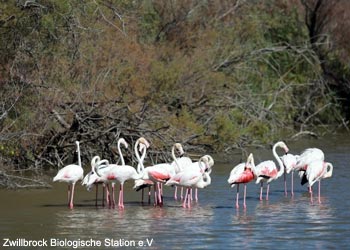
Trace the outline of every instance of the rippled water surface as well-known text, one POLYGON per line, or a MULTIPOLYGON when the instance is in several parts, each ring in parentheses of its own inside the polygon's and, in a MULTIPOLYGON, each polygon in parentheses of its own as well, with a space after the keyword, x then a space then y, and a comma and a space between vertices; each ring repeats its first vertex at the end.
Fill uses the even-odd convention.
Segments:
MULTIPOLYGON (((0 224, 1 246, 4 247, 5 239, 15 240, 21 238, 28 240, 46 240, 49 245, 41 249, 53 248, 50 241, 75 242, 101 241, 102 247, 81 247, 85 249, 107 249, 114 242, 114 249, 120 244, 143 244, 146 249, 226 249, 230 248, 235 249, 295 249, 299 247, 306 249, 348 249, 350 244, 349 180, 350 176, 350 139, 347 134, 326 139, 301 141, 288 144, 292 153, 299 153, 306 147, 319 147, 325 152, 326 160, 334 164, 333 177, 322 181, 321 190, 321 204, 315 203, 311 205, 307 188, 299 185, 299 179, 295 177, 295 194, 293 198, 284 196, 283 185, 283 177, 271 183, 270 201, 258 201, 259 186, 252 183, 248 184, 247 201, 247 208, 236 209, 234 205, 235 189, 230 188, 227 182, 228 175, 233 166, 239 163, 240 155, 215 156, 216 163, 212 175, 212 185, 199 192, 199 203, 194 203, 191 209, 181 208, 181 202, 173 200, 173 189, 166 186, 164 206, 160 208, 140 203, 140 194, 133 191, 131 182, 125 185, 125 210, 94 207, 94 192, 88 192, 81 187, 76 188, 75 207, 72 211, 65 206, 67 186, 63 183, 55 183, 52 189, 42 190, 0 191, 0 224)), ((273 158, 270 150, 254 150, 256 162, 273 158)), ((6 247, 10 249, 23 249, 22 247, 6 247)), ((38 247, 26 247, 25 249, 38 249, 38 247)), ((288 176, 288 188, 290 185, 290 176, 288 176)))

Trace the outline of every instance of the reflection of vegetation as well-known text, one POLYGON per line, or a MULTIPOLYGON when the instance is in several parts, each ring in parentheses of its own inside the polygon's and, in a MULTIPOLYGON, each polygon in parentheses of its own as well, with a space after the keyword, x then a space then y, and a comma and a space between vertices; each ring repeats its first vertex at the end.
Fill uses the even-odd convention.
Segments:
MULTIPOLYGON (((318 128, 340 123, 346 124, 347 107, 342 100, 349 97, 346 78, 350 72, 345 44, 338 39, 345 30, 331 30, 335 23, 341 26, 342 20, 333 18, 329 26, 323 21, 317 32, 318 37, 328 35, 327 40, 310 39, 311 25, 304 16, 318 0, 251 3, 247 1, 114 1, 60 1, 42 0, 38 1, 5 1, 2 6, 0 21, 0 78, 1 82, 0 133, 1 146, 10 150, 0 150, 3 161, 11 160, 11 149, 18 154, 19 163, 26 160, 29 165, 51 164, 42 160, 59 137, 64 139, 61 146, 73 140, 86 138, 88 133, 97 133, 91 140, 96 140, 98 134, 106 135, 105 140, 110 140, 105 131, 124 134, 134 136, 148 132, 154 145, 162 149, 175 140, 193 145, 209 145, 212 150, 220 150, 252 143, 270 143, 283 136, 290 136, 299 131, 311 130, 321 132, 318 128), (122 116, 124 120, 118 120, 118 130, 113 130, 113 120, 122 116), (136 129, 137 133, 125 133, 126 129, 136 129), (332 41, 334 45, 331 51, 328 46, 332 41), (91 126, 98 121, 99 127, 91 126)), ((319 15, 335 15, 341 9, 346 9, 347 3, 343 1, 322 2, 319 15), (334 12, 322 12, 331 3, 334 12)), ((59 148, 51 154, 61 155, 63 151, 59 148)), ((55 165, 61 160, 50 162, 55 165)))

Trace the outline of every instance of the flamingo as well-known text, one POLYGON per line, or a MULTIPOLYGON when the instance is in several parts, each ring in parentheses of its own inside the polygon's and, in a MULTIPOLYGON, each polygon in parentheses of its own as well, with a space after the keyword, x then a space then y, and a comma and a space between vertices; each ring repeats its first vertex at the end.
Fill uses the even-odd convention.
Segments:
MULTIPOLYGON (((102 182, 97 180, 98 178, 94 171, 96 167, 100 168, 100 169, 105 167, 107 166, 102 164, 108 164, 108 161, 104 159, 105 160, 101 160, 99 156, 94 156, 91 161, 91 170, 84 178, 82 182, 83 187, 84 186, 87 186, 87 190, 89 191, 92 189, 92 185, 95 185, 96 187, 96 197, 95 206, 97 206, 98 194, 98 184, 102 183, 103 187, 103 191, 102 206, 104 206, 104 193, 106 186, 106 184, 102 182), (93 180, 93 182, 91 185, 91 181, 89 180, 93 180)), ((109 195, 108 186, 106 190, 107 196, 106 194, 107 204, 109 204, 109 198, 108 200, 109 195)))
MULTIPOLYGON (((115 181, 118 181, 120 183, 120 187, 118 203, 118 207, 122 209, 124 209, 124 192, 123 188, 125 181, 132 179, 134 180, 139 179, 142 177, 143 173, 141 172, 137 172, 137 170, 131 166, 125 164, 124 160, 120 151, 120 156, 124 165, 110 164, 109 165, 109 171, 108 171, 104 173, 99 171, 99 168, 96 168, 96 174, 103 180, 112 182, 112 194, 113 204, 115 203, 114 196, 114 189, 115 181)), ((136 151, 141 140, 141 138, 139 138, 136 142, 135 147, 135 151, 136 151)), ((128 145, 125 140, 121 142, 127 149, 128 145)))
POLYGON ((318 202, 321 203, 320 196, 320 183, 322 179, 328 178, 332 176, 333 170, 333 166, 331 163, 318 160, 317 161, 313 161, 309 163, 307 168, 302 177, 302 179, 301 184, 304 185, 307 181, 309 186, 310 198, 311 204, 313 204, 313 194, 312 187, 314 183, 318 181, 318 202))
POLYGON ((273 154, 279 165, 279 170, 277 169, 276 164, 272 161, 270 160, 262 162, 256 166, 255 165, 253 160, 252 163, 252 168, 255 176, 257 176, 256 183, 257 184, 261 183, 260 191, 260 195, 259 199, 262 200, 263 182, 266 181, 267 183, 266 200, 268 200, 269 188, 270 182, 277 179, 278 178, 283 174, 284 170, 283 162, 282 162, 280 158, 277 154, 276 152, 276 148, 279 147, 283 149, 287 153, 289 150, 285 143, 281 141, 280 141, 275 144, 274 145, 272 150, 273 154))
POLYGON ((236 202, 236 208, 239 208, 238 200, 239 198, 239 186, 240 184, 244 184, 244 196, 243 207, 246 208, 246 184, 253 180, 255 178, 250 162, 254 160, 253 158, 253 154, 250 154, 247 159, 247 163, 241 163, 236 166, 231 170, 228 182, 233 188, 237 183, 236 202))
POLYGON ((182 206, 185 208, 189 208, 191 207, 190 202, 191 202, 190 195, 190 190, 192 187, 199 188, 204 188, 211 184, 211 176, 210 178, 211 169, 208 165, 208 158, 206 157, 201 157, 199 161, 196 163, 192 163, 197 165, 201 170, 202 171, 198 171, 195 169, 187 168, 187 170, 182 171, 175 175, 164 184, 168 186, 177 185, 182 186, 187 188, 186 191, 185 197, 182 206), (201 163, 204 163, 204 167, 203 169, 203 164, 201 163))
POLYGON ((291 176, 291 196, 294 196, 294 172, 296 168, 297 160, 298 162, 299 155, 295 155, 288 153, 286 153, 286 154, 281 157, 280 157, 282 161, 285 168, 284 171, 284 182, 285 196, 287 196, 287 187, 286 178, 286 174, 292 173, 291 176))
MULTIPOLYGON (((177 162, 173 161, 171 164, 175 169, 177 163, 179 165, 179 169, 177 170, 181 171, 183 170, 183 166, 186 165, 188 165, 192 163, 192 159, 188 157, 185 157, 181 155, 179 156, 181 157, 177 158, 177 162)), ((175 186, 174 197, 175 200, 177 200, 177 186, 175 186)), ((181 200, 183 197, 183 187, 181 187, 181 200)))
POLYGON ((53 181, 66 182, 68 182, 68 205, 70 209, 73 209, 73 201, 75 185, 77 181, 83 179, 83 170, 81 162, 80 150, 79 141, 76 141, 77 150, 78 156, 78 165, 74 164, 68 165, 58 171, 57 175, 53 178, 53 181))
POLYGON ((174 165, 167 163, 162 163, 151 166, 145 168, 142 162, 141 164, 142 172, 143 174, 141 180, 136 181, 135 184, 134 189, 138 189, 142 185, 151 181, 155 183, 155 205, 162 205, 162 194, 161 187, 160 183, 165 183, 172 176, 176 173, 180 171, 179 164, 177 163, 177 159, 175 155, 175 150, 177 150, 181 156, 184 152, 181 143, 175 143, 172 148, 171 153, 173 159, 176 164, 174 165))

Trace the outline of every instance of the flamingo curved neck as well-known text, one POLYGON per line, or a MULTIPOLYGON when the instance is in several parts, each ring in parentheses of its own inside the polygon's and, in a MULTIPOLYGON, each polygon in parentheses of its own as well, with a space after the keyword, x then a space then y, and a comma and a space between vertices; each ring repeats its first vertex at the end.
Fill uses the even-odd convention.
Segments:
POLYGON ((121 162, 124 167, 125 163, 124 158, 122 152, 121 151, 120 144, 121 146, 121 142, 119 139, 118 144, 118 151, 121 161, 121 162))
POLYGON ((282 175, 284 172, 284 166, 282 161, 278 155, 276 151, 277 146, 278 147, 282 147, 277 143, 273 146, 273 154, 275 158, 278 163, 279 167, 279 170, 277 175, 278 177, 282 175))
POLYGON ((139 141, 137 141, 137 143, 135 145, 135 154, 138 161, 137 169, 137 173, 139 174, 143 173, 145 168, 144 167, 143 162, 146 155, 146 146, 141 149, 143 150, 141 158, 140 157, 138 150, 139 141))
POLYGON ((176 167, 175 172, 179 172, 181 169, 176 158, 175 153, 175 143, 174 146, 172 148, 172 156, 175 163, 175 169, 176 167))
POLYGON ((79 143, 77 143, 77 147, 78 157, 78 164, 81 168, 82 167, 81 158, 80 152, 80 148, 79 143))

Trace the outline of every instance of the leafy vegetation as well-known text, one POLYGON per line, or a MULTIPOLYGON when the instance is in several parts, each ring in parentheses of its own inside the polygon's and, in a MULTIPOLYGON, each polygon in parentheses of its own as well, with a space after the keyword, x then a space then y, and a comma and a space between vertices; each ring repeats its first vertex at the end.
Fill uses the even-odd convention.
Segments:
POLYGON ((62 165, 72 152, 73 140, 82 140, 89 149, 82 155, 87 159, 94 153, 114 154, 106 147, 111 145, 115 135, 133 138, 142 135, 148 136, 154 150, 165 150, 175 141, 186 143, 188 148, 193 147, 218 151, 240 147, 250 144, 269 144, 281 138, 289 138, 297 133, 322 134, 342 125, 347 127, 349 116, 349 51, 342 35, 348 28, 343 19, 350 17, 338 14, 348 6, 347 1, 296 0, 276 1, 170 1, 150 0, 134 1, 112 0, 57 1, 51 0, 15 1, 3 0, 0 14, 0 99, 0 149, 1 161, 23 168, 37 168, 62 165), (316 20, 309 18, 313 12, 324 17, 316 20))

